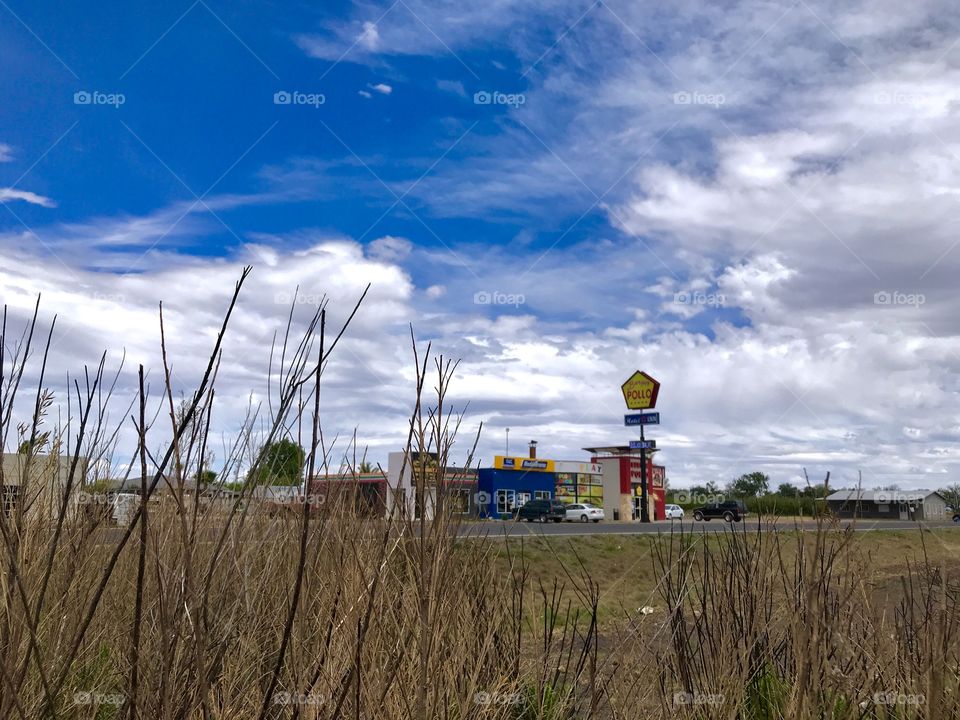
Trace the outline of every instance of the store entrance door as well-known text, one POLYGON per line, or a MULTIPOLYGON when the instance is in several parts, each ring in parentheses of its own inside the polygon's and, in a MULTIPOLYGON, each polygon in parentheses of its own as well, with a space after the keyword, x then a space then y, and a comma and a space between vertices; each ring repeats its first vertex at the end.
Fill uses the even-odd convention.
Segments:
POLYGON ((641 515, 641 502, 642 498, 638 496, 634 495, 632 499, 632 508, 631 519, 636 520, 640 519, 641 515))

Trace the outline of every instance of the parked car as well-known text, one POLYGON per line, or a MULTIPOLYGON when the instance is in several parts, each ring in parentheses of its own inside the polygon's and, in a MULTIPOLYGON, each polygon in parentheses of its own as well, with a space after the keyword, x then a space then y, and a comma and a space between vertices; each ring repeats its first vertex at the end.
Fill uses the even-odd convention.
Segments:
POLYGON ((517 516, 518 520, 545 522, 549 520, 559 523, 566 518, 566 505, 556 500, 536 499, 526 502, 519 510, 517 516))
POLYGON ((693 516, 696 521, 708 521, 715 518, 721 518, 728 522, 738 522, 743 520, 748 513, 747 509, 744 502, 740 500, 727 500, 722 502, 707 504, 694 510, 693 516))
POLYGON ((588 503, 574 503, 566 506, 565 520, 584 522, 592 521, 596 523, 604 519, 604 512, 602 508, 599 508, 588 503))
POLYGON ((953 522, 958 523, 960 523, 960 511, 958 511, 954 513, 952 518, 953 522))
POLYGON ((684 512, 683 508, 675 504, 665 504, 665 519, 671 520, 678 519, 682 520, 684 517, 684 512))

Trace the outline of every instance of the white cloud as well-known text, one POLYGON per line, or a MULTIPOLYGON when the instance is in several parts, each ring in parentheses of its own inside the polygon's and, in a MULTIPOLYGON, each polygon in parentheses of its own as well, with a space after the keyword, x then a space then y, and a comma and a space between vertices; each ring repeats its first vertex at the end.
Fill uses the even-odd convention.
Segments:
POLYGON ((394 262, 402 260, 409 255, 413 246, 411 242, 404 238, 389 236, 384 236, 371 242, 369 246, 369 251, 371 256, 388 262, 394 262))
POLYGON ((362 31, 356 38, 357 43, 366 50, 371 51, 376 51, 380 43, 380 36, 376 24, 368 21, 363 23, 363 27, 362 31))
POLYGON ((384 95, 388 95, 392 93, 393 89, 390 85, 383 83, 368 85, 370 89, 376 92, 384 95))
POLYGON ((5 143, 0 143, 0 162, 7 162, 12 161, 13 157, 13 148, 9 145, 5 143))
POLYGON ((0 202, 5 202, 13 200, 18 200, 48 208, 56 207, 56 202, 50 198, 28 191, 20 190, 12 188, 0 188, 0 202))
POLYGON ((357 93, 361 96, 368 99, 372 98, 372 94, 371 93, 364 90, 361 90, 357 93))

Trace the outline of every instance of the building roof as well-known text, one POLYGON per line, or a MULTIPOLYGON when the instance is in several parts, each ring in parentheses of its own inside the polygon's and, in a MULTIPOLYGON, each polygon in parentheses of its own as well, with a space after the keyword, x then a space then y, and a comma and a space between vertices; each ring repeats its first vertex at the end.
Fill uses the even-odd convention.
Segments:
POLYGON ((367 473, 358 473, 347 472, 339 473, 317 474, 311 477, 310 482, 343 482, 347 483, 352 482, 361 484, 380 483, 386 482, 387 478, 386 474, 380 471, 375 471, 367 473))
POLYGON ((924 500, 935 494, 942 499, 938 492, 926 489, 910 490, 871 490, 843 489, 835 492, 824 498, 828 501, 851 502, 873 502, 879 504, 915 502, 924 500))

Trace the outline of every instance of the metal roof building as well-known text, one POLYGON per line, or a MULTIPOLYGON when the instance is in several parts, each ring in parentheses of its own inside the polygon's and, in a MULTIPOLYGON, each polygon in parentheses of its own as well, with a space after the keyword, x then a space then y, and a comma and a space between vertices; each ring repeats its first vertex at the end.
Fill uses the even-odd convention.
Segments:
POLYGON ((840 517, 913 520, 941 520, 947 517, 946 500, 938 492, 929 490, 871 490, 843 489, 835 492, 824 499, 832 512, 840 517))

